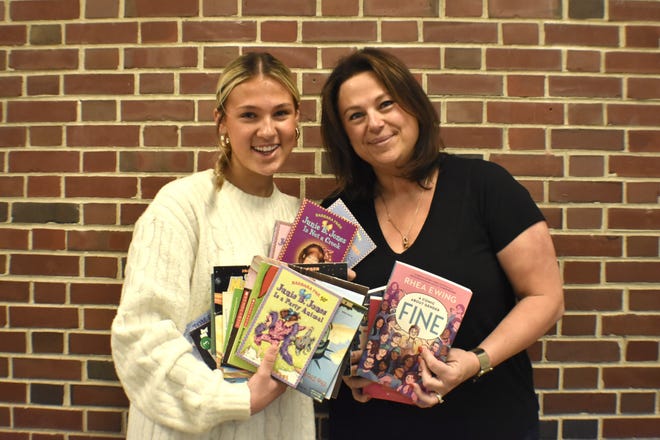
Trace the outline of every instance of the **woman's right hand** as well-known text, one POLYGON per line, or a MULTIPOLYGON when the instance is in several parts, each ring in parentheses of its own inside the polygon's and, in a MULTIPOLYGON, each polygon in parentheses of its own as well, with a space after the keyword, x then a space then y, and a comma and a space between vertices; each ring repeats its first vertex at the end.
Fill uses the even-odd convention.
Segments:
POLYGON ((250 393, 250 404, 251 414, 258 413, 270 404, 274 400, 286 391, 286 385, 275 379, 271 375, 279 348, 279 344, 272 344, 267 350, 262 361, 255 374, 251 376, 247 383, 250 393))

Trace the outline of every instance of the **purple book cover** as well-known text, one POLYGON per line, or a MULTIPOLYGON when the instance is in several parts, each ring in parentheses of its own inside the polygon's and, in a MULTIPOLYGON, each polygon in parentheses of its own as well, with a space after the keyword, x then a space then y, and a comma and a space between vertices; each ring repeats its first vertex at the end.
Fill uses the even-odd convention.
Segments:
POLYGON ((290 263, 344 262, 358 230, 358 225, 306 199, 304 199, 279 255, 279 260, 290 263))

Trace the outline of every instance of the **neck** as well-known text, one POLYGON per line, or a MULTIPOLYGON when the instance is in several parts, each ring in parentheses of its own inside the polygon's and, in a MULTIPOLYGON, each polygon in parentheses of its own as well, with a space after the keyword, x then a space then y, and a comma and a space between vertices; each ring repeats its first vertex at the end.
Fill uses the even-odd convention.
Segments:
POLYGON ((257 174, 235 172, 237 171, 230 166, 225 170, 224 175, 225 179, 245 193, 260 197, 268 197, 273 193, 274 185, 274 181, 273 176, 265 176, 257 174))

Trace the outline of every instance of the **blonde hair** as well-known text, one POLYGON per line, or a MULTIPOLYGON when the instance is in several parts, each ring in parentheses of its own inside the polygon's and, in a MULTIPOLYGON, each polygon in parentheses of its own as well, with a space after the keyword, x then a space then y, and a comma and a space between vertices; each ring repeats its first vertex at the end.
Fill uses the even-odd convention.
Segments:
MULTIPOLYGON (((219 79, 216 91, 216 108, 220 115, 217 122, 216 132, 225 115, 224 106, 233 89, 240 84, 255 77, 263 75, 278 81, 283 87, 289 91, 293 99, 295 109, 298 110, 300 105, 300 94, 289 69, 280 61, 267 52, 251 52, 236 58, 226 66, 219 79)), ((220 150, 215 166, 215 180, 216 188, 220 189, 224 181, 223 175, 230 161, 231 155, 231 148, 228 137, 221 136, 219 140, 220 150)))

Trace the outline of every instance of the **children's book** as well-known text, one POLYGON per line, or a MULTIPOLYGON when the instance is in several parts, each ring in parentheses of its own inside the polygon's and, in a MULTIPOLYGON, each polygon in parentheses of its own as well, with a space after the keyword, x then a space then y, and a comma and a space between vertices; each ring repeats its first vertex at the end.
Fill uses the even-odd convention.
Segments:
POLYGON ((308 199, 304 199, 279 254, 278 259, 284 262, 295 263, 341 262, 345 261, 358 229, 358 225, 312 202, 308 199))
POLYGON ((341 199, 337 199, 334 203, 330 205, 327 209, 349 220, 358 225, 358 230, 349 250, 346 260, 348 267, 352 268, 377 247, 371 238, 359 224, 354 216, 345 204, 341 199))
POLYGON ((242 288, 249 266, 241 265, 233 265, 229 266, 214 266, 212 278, 212 294, 211 319, 210 324, 211 330, 212 350, 219 362, 223 357, 225 343, 226 327, 226 321, 232 318, 225 313, 229 308, 230 304, 227 304, 224 300, 227 296, 227 292, 233 292, 237 287, 242 288))
POLYGON ((184 334, 186 338, 193 346, 193 355, 212 369, 216 369, 217 367, 215 356, 212 349, 212 339, 210 333, 210 313, 205 313, 187 325, 184 334))
POLYGON ((292 225, 291 223, 286 222, 278 220, 275 223, 271 245, 269 252, 268 257, 274 259, 278 257, 285 242, 292 225))
POLYGON ((357 369, 357 374, 386 386, 414 402, 416 398, 411 384, 415 382, 422 386, 418 360, 420 346, 428 348, 437 359, 444 361, 462 321, 463 315, 472 296, 472 290, 439 276, 402 262, 396 261, 389 278, 380 306, 368 328, 367 341, 357 369))
POLYGON ((277 271, 259 305, 258 309, 247 330, 241 338, 241 343, 235 355, 256 367, 260 364, 267 349, 272 344, 278 344, 279 348, 272 375, 283 382, 296 388, 321 342, 329 331, 329 327, 342 298, 329 289, 314 282, 303 275, 283 265, 277 271))

